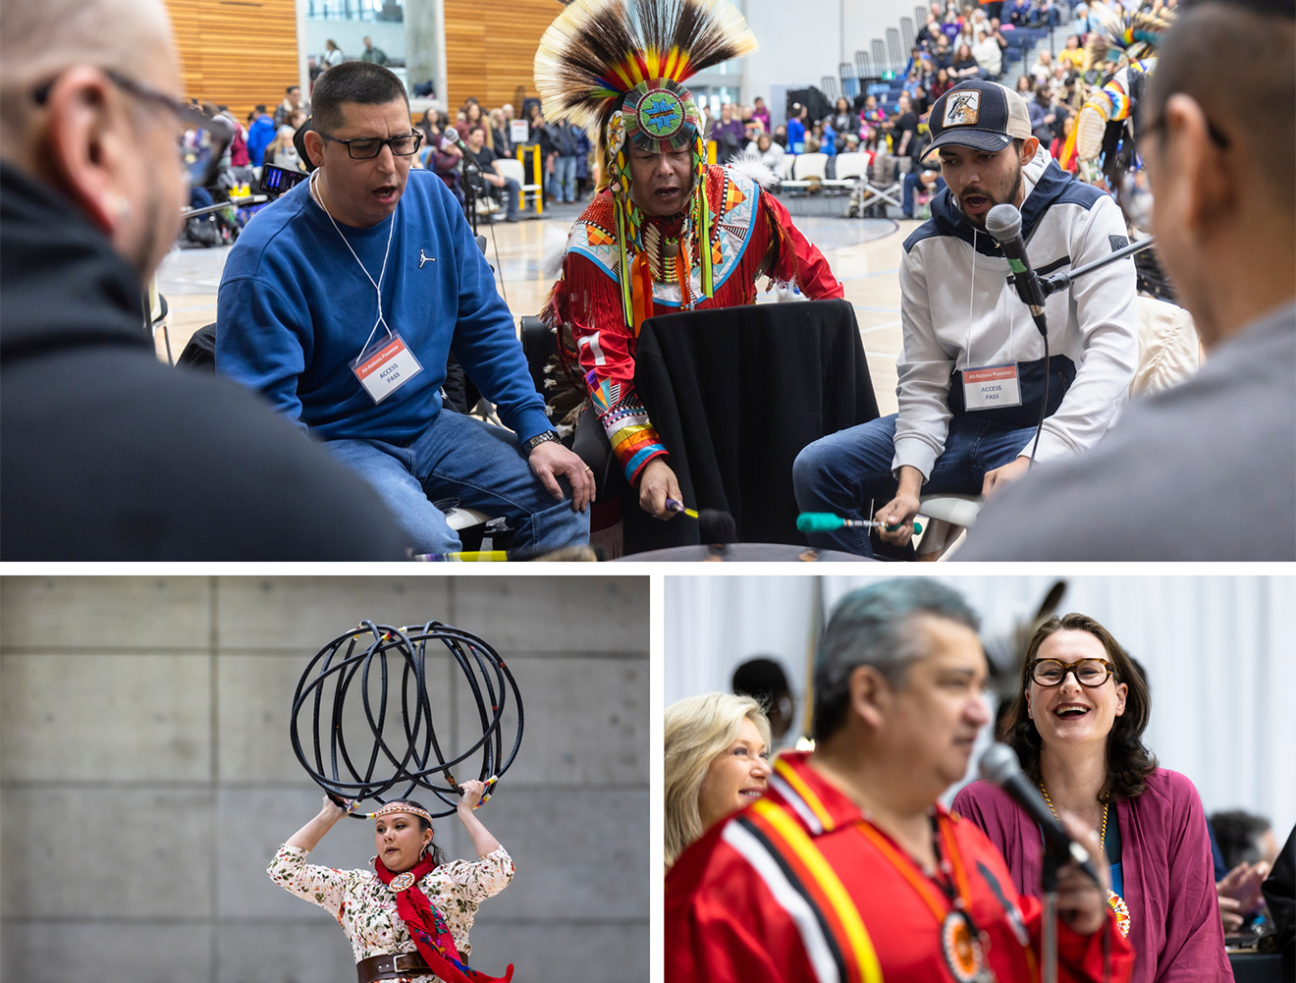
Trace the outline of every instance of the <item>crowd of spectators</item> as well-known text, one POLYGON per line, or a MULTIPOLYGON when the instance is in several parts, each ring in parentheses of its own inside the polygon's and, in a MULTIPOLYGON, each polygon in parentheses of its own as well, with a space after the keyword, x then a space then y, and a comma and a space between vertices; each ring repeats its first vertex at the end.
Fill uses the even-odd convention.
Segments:
MULTIPOLYGON (((519 221, 521 210, 521 183, 495 166, 496 160, 517 159, 519 146, 538 147, 546 202, 577 203, 587 199, 595 186, 592 142, 583 129, 563 121, 548 123, 535 100, 528 100, 526 139, 515 140, 515 110, 511 103, 485 111, 478 100, 470 97, 452 118, 443 111, 427 110, 414 127, 424 135, 413 166, 434 170, 461 202, 466 201, 469 181, 479 201, 478 212, 505 221, 519 221)), ((254 184, 264 164, 305 172, 310 169, 300 155, 298 132, 310 117, 310 104, 296 85, 287 88, 283 100, 272 109, 260 103, 241 121, 225 106, 203 103, 201 109, 208 117, 222 116, 235 130, 229 153, 221 172, 232 187, 254 184)), ((369 44, 360 60, 382 64, 387 55, 369 44)), ((194 189, 193 206, 213 203, 208 189, 194 189)), ((524 183, 531 183, 533 162, 525 158, 524 183)))
MULTIPOLYGON (((905 181, 905 216, 911 214, 912 193, 939 187, 934 168, 924 172, 919 159, 929 143, 926 122, 930 107, 943 93, 963 79, 980 78, 1015 85, 1028 104, 1033 132, 1056 160, 1071 134, 1087 83, 1101 82, 1098 70, 1085 73, 1087 37, 1126 9, 1137 9, 1135 0, 1014 0, 933 0, 904 72, 901 95, 894 104, 879 104, 876 94, 852 101, 841 97, 827 116, 811 120, 808 107, 794 104, 785 125, 771 126, 770 112, 760 96, 750 106, 725 102, 714 116, 706 99, 700 100, 706 140, 714 142, 717 161, 727 161, 747 150, 779 176, 786 155, 866 153, 871 168, 880 155, 897 162, 905 181), (1069 34, 1056 57, 1047 49, 1014 80, 1004 74, 1013 31, 1062 26, 1069 34)), ((519 143, 539 148, 545 201, 576 204, 590 197, 597 182, 592 140, 580 127, 546 121, 538 101, 528 99, 522 115, 527 121, 526 141, 514 140, 515 107, 508 104, 485 111, 477 98, 469 98, 453 115, 429 109, 418 124, 425 137, 415 165, 434 170, 462 201, 465 156, 480 174, 479 196, 499 203, 483 207, 503 220, 516 221, 520 213, 520 184, 495 169, 494 160, 516 158, 519 143)), ((223 106, 203 105, 208 115, 223 114, 236 129, 229 163, 236 182, 249 182, 263 163, 299 170, 307 170, 292 137, 309 115, 309 102, 295 85, 272 110, 261 104, 241 122, 223 106)), ((311 78, 344 60, 343 51, 330 39, 323 54, 311 60, 311 78)), ((390 58, 366 36, 359 60, 387 66, 390 58)), ((1178 0, 1154 0, 1155 9, 1174 8, 1178 0)), ((529 157, 524 182, 533 181, 529 157)), ((1075 171, 1074 156, 1062 165, 1075 171)))
MULTIPOLYGON (((452 119, 447 112, 428 109, 416 127, 426 135, 417 164, 435 171, 456 195, 463 198, 465 174, 481 172, 485 193, 499 200, 507 210, 505 220, 516 221, 520 214, 520 187, 515 179, 501 175, 493 165, 496 160, 517 159, 519 146, 533 147, 540 159, 544 200, 548 202, 572 204, 583 202, 594 188, 593 144, 585 130, 564 120, 547 122, 537 100, 527 100, 523 117, 526 122, 526 139, 516 139, 513 125, 519 118, 512 104, 485 110, 476 98, 469 98, 452 119), (466 172, 461 165, 466 158, 477 170, 466 172)), ((525 181, 532 184, 534 159, 524 153, 525 181)))
MULTIPOLYGON (((1086 84, 1102 84, 1102 68, 1085 69, 1087 58, 1085 47, 1091 33, 1102 31, 1117 15, 1139 8, 1139 0, 1094 0, 1092 5, 1064 0, 987 0, 959 7, 957 0, 932 0, 925 24, 902 75, 902 95, 892 105, 881 105, 872 93, 852 102, 840 97, 830 115, 812 121, 805 106, 794 106, 787 125, 748 143, 777 174, 785 154, 820 152, 832 157, 845 152, 866 152, 871 170, 879 156, 886 154, 897 160, 905 183, 903 214, 912 218, 913 194, 925 190, 937 191, 942 185, 934 166, 924 170, 920 160, 928 145, 927 116, 934 101, 963 79, 978 78, 1015 86, 1028 104, 1033 132, 1053 157, 1059 160, 1083 101, 1086 84), (1018 30, 1062 27, 1069 32, 1056 58, 1045 48, 1013 83, 1005 72, 1014 32, 1018 30)), ((1178 0, 1154 0, 1154 9, 1174 8, 1178 0)), ((1078 163, 1072 154, 1061 165, 1074 173, 1078 163)))

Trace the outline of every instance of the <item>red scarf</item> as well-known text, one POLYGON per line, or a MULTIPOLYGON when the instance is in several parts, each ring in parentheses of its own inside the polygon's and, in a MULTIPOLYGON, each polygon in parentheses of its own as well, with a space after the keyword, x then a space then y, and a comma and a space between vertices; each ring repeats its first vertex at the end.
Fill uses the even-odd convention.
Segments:
MULTIPOLYGON (((460 959, 454 940, 442 915, 431 904, 426 896, 418 887, 418 882, 436 866, 430 856, 424 856, 412 870, 405 873, 413 875, 408 887, 395 892, 397 912, 405 922, 418 951, 432 972, 446 983, 509 983, 513 974, 513 964, 509 965, 503 978, 494 978, 473 970, 460 959)), ((377 877, 389 887, 395 878, 406 876, 394 874, 388 870, 380 858, 374 858, 377 877)))

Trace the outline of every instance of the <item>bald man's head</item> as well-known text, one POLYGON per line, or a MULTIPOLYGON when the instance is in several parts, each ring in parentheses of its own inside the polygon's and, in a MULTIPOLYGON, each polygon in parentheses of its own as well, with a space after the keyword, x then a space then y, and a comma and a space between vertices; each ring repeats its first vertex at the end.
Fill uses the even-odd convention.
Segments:
POLYGON ((36 107, 31 97, 32 91, 72 66, 85 65, 114 69, 134 79, 178 97, 180 93, 179 71, 169 16, 162 0, 5 0, 0 7, 0 155, 9 160, 21 154, 36 107))
POLYGON ((177 149, 182 130, 180 107, 181 83, 169 17, 161 0, 4 0, 0 10, 0 159, 57 192, 110 240, 112 247, 147 281, 175 240, 188 193, 177 149))

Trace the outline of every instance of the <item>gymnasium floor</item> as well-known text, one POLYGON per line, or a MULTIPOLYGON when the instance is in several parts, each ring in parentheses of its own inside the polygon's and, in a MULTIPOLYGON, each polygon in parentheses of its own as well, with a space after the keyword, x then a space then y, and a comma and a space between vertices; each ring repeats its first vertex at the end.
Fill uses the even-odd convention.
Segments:
MULTIPOLYGON (((846 297, 854 306, 882 414, 895 412, 895 360, 901 345, 898 269, 904 240, 919 222, 876 219, 857 220, 815 216, 796 219, 803 233, 822 250, 837 277, 844 283, 846 297)), ((571 206, 546 210, 544 219, 481 226, 480 231, 488 237, 487 258, 494 266, 496 246, 508 303, 515 316, 538 313, 551 284, 540 273, 546 228, 565 234, 579 210, 571 206)), ((168 298, 171 351, 177 358, 192 332, 216 319, 216 294, 229 246, 209 249, 174 250, 163 263, 158 275, 159 290, 168 298)), ((159 357, 166 360, 164 337, 160 331, 156 338, 159 357)))

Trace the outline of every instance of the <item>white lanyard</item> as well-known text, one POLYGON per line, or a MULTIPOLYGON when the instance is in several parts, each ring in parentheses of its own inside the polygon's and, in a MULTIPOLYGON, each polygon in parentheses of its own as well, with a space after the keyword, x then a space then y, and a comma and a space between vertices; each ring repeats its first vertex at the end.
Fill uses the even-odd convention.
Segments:
POLYGON ((1017 362, 1012 357, 1015 338, 1015 311, 1010 313, 1010 323, 1008 349, 1009 362, 991 366, 978 366, 972 359, 973 317, 975 292, 976 246, 977 230, 973 227, 973 252, 967 333, 965 345, 966 359, 962 377, 964 390, 964 408, 968 411, 982 410, 1021 405, 1020 385, 1017 362))
POLYGON ((385 320, 382 308, 381 287, 384 277, 394 229, 395 211, 390 217, 389 237, 379 279, 375 282, 349 242, 333 218, 316 186, 316 179, 319 172, 317 168, 310 176, 310 190, 357 263, 377 293, 378 318, 361 350, 362 354, 367 350, 379 325, 383 327, 388 337, 393 337, 393 333, 385 320))

